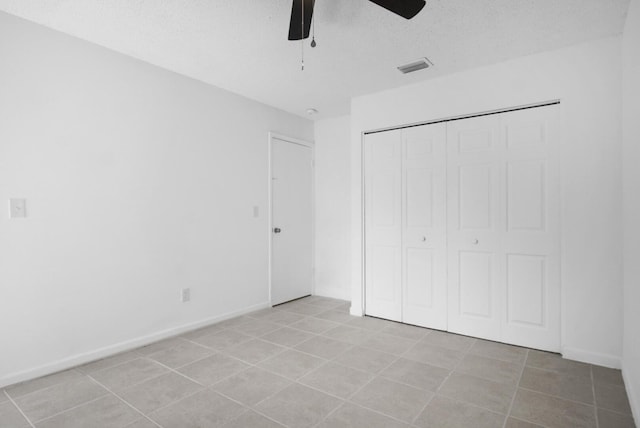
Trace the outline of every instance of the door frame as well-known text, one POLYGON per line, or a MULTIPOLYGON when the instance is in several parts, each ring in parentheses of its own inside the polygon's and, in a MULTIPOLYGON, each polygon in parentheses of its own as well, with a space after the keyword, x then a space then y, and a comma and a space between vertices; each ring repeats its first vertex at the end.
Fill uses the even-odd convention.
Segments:
MULTIPOLYGON (((365 215, 366 203, 365 196, 365 139, 366 135, 371 134, 413 127, 467 119, 481 116, 492 115, 554 105, 559 105, 559 118, 562 114, 562 104, 560 99, 552 99, 552 100, 473 113, 469 113, 412 123, 368 130, 360 132, 360 208, 360 282, 359 286, 361 307, 355 307, 351 305, 350 314, 356 316, 366 316, 366 232, 365 215)), ((562 281, 562 236, 557 236, 558 241, 560 272, 560 326, 560 349, 564 350, 565 327, 563 322, 565 310, 565 293, 562 281)), ((560 147, 555 147, 553 155, 557 158, 559 183, 556 184, 562 188, 562 165, 560 161, 560 147)), ((558 207, 558 219, 560 232, 562 229, 562 213, 565 208, 561 197, 558 207)), ((560 124, 558 128, 559 142, 563 141, 564 129, 560 124)))
POLYGON ((311 234, 311 275, 311 286, 312 294, 315 293, 315 287, 316 283, 315 276, 315 182, 315 146, 314 142, 304 140, 269 131, 268 134, 268 169, 267 167, 268 197, 267 223, 268 253, 268 300, 269 306, 272 306, 272 289, 273 255, 273 197, 272 175, 273 169, 272 156, 273 140, 276 139, 288 143, 306 147, 311 150, 312 166, 311 197, 312 201, 311 206, 311 223, 312 227, 311 234))

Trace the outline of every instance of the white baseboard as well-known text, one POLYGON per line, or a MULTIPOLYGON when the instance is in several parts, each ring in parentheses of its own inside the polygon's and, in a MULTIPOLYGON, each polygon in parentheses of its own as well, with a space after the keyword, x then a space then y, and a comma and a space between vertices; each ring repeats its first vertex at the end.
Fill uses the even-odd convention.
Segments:
POLYGON ((327 287, 319 288, 314 289, 314 295, 331 298, 348 301, 352 300, 351 299, 350 290, 336 287, 325 288, 327 287))
POLYGON ((577 361, 611 368, 620 369, 621 367, 621 357, 619 356, 612 355, 588 351, 576 348, 566 347, 562 347, 562 355, 564 358, 577 361))
POLYGON ((360 307, 356 307, 352 304, 350 308, 350 315, 357 316, 361 317, 364 316, 364 312, 362 308, 360 307))
POLYGON ((637 390, 635 388, 635 383, 630 370, 623 361, 622 370, 622 374, 628 398, 629 402, 636 425, 640 424, 640 397, 637 390))
POLYGON ((47 375, 105 358, 119 353, 128 351, 168 338, 190 331, 213 324, 251 312, 265 308, 270 307, 268 301, 260 304, 255 305, 236 311, 167 329, 154 333, 83 353, 71 356, 43 365, 26 370, 6 375, 0 378, 0 388, 47 375))

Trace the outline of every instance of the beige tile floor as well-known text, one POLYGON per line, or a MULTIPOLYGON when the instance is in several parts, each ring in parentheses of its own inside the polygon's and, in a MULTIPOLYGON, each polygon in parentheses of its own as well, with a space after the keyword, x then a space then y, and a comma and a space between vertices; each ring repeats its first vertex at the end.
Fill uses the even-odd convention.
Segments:
POLYGON ((375 319, 349 316, 347 302, 319 297, 310 297, 274 308, 262 310, 119 355, 25 383, 11 386, 0 392, 0 427, 31 427, 127 427, 131 428, 162 427, 399 427, 590 427, 609 428, 634 426, 620 371, 564 360, 558 355, 375 319))

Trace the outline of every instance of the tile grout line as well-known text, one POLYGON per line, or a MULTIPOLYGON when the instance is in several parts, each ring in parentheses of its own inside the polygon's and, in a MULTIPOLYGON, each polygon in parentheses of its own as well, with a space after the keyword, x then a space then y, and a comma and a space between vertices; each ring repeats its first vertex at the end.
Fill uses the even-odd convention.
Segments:
MULTIPOLYGON (((385 416, 397 421, 404 423, 407 422, 401 421, 393 416, 386 414, 377 410, 372 409, 351 401, 353 397, 373 382, 383 372, 397 362, 419 342, 419 340, 403 352, 395 357, 391 362, 377 372, 374 373, 367 372, 373 375, 371 379, 344 399, 344 403, 333 410, 326 415, 316 424, 313 426, 318 426, 328 419, 333 414, 346 403, 349 403, 385 416)), ((389 355, 393 355, 377 350, 375 352, 381 352, 389 355)), ((354 345, 351 349, 360 345, 354 345)), ((338 362, 337 361, 336 364, 343 365, 338 362)), ((365 347, 364 347, 366 349, 370 349, 365 347)), ((428 334, 423 337, 426 337, 428 334)))
POLYGON ((542 395, 548 397, 561 400, 567 401, 571 403, 589 407, 596 408, 597 407, 592 404, 591 404, 576 400, 567 398, 557 395, 547 393, 520 386, 518 388, 526 391, 531 392, 542 395))
MULTIPOLYGON (((252 340, 258 339, 281 346, 292 349, 296 349, 292 346, 285 345, 265 339, 263 337, 267 335, 284 328, 290 328, 315 336, 294 345, 297 346, 317 336, 332 338, 323 335, 328 331, 341 325, 345 325, 347 324, 328 320, 324 320, 321 318, 317 318, 313 315, 297 314, 299 313, 290 312, 280 308, 279 311, 302 316, 302 319, 294 321, 291 323, 282 323, 269 321, 278 327, 259 336, 256 336, 244 333, 234 329, 238 326, 223 327, 219 332, 212 332, 214 335, 223 331, 224 330, 232 330, 237 333, 244 334, 251 338, 231 346, 229 348, 241 345, 252 340), (338 325, 320 333, 309 331, 294 327, 293 324, 295 324, 309 318, 332 322, 338 325)), ((217 349, 190 338, 184 338, 180 336, 174 336, 182 339, 218 352, 223 352, 228 348, 221 349, 217 349)), ((258 321, 262 318, 252 318, 252 320, 258 321)), ((251 317, 250 313, 245 315, 251 317)))
POLYGON ((108 391, 103 395, 99 397, 92 400, 86 401, 83 403, 77 404, 74 406, 67 409, 65 409, 59 412, 46 417, 46 418, 39 419, 34 423, 38 424, 47 420, 71 411, 83 406, 93 403, 109 396, 109 392, 108 391))
POLYGON ((608 408, 602 407, 596 407, 596 409, 602 410, 607 412, 616 414, 617 415, 628 417, 633 417, 633 414, 631 413, 625 413, 618 410, 613 410, 608 408))
MULTIPOLYGON (((211 391, 216 393, 231 401, 240 405, 249 411, 256 413, 277 424, 285 427, 288 426, 281 422, 279 422, 255 408, 255 406, 261 402, 274 396, 291 385, 288 385, 273 394, 262 400, 252 405, 248 405, 241 402, 234 398, 229 396, 222 392, 215 390, 210 387, 209 388, 211 391)), ((227 425, 234 420, 238 419, 234 418, 233 420, 224 425, 227 425)), ((239 415, 238 418, 240 417, 242 415, 239 415)))
MULTIPOLYGON (((151 360, 161 366, 168 370, 168 371, 156 376, 151 377, 141 382, 129 386, 122 391, 141 385, 146 382, 153 380, 168 374, 173 373, 186 379, 200 386, 199 390, 159 407, 151 412, 152 413, 181 401, 205 390, 211 388, 184 374, 160 362, 147 357, 143 355, 143 359, 151 360)), ((121 396, 112 391, 107 387, 91 377, 95 381, 128 405, 144 415, 146 418, 150 419, 146 414, 138 409, 121 396)), ((202 358, 197 361, 207 358, 220 352, 215 351, 215 353, 202 358)), ((219 380, 222 381, 234 375, 232 374, 219 380)), ((182 367, 191 364, 191 363, 181 366, 182 367)), ((174 347, 167 349, 173 349, 174 347)))
MULTIPOLYGON (((312 357, 319 358, 324 360, 323 364, 317 368, 319 368, 330 361, 321 357, 296 349, 292 346, 280 344, 269 340, 263 339, 263 337, 273 332, 281 329, 285 327, 291 327, 291 324, 284 324, 268 321, 278 325, 276 329, 265 333, 259 336, 252 336, 252 340, 259 340, 285 348, 277 354, 261 360, 255 363, 249 362, 241 359, 225 352, 225 349, 229 349, 236 346, 239 346, 248 341, 217 351, 224 356, 238 361, 249 366, 247 368, 223 378, 207 388, 212 391, 223 396, 236 403, 246 408, 247 410, 255 412, 276 423, 281 426, 282 424, 276 421, 255 408, 258 404, 272 397, 283 390, 297 382, 297 380, 286 377, 267 368, 258 366, 258 364, 276 357, 288 351, 296 351, 312 357), (231 397, 220 391, 213 389, 215 385, 231 377, 250 369, 254 368, 265 371, 282 378, 290 382, 289 384, 270 395, 257 402, 252 405, 245 404, 231 397)), ((313 318, 313 316, 295 313, 294 314, 303 316, 303 318, 294 322, 295 323, 300 322, 308 318, 313 318)), ((294 329, 308 333, 314 336, 320 336, 320 334, 299 329, 294 329)), ((294 345, 294 347, 314 338, 312 337, 294 345)), ((283 312, 294 313, 281 309, 275 309, 283 312)), ((254 318, 254 320, 259 320, 262 318, 254 318)))
POLYGON ((31 421, 14 400, 6 391, 4 392, 8 399, 24 418, 27 422, 32 428, 36 428, 33 422, 31 422, 31 421))
MULTIPOLYGON (((453 371, 452 368, 445 377, 440 384, 432 394, 432 397, 425 404, 420 410, 410 423, 410 426, 415 426, 415 424, 418 419, 433 400, 437 395, 437 391, 439 391, 442 386, 447 380, 453 371)), ((429 333, 423 337, 420 341, 429 336, 429 333)), ((442 367, 442 369, 449 370, 443 367, 442 367)), ((435 344, 431 346, 436 346, 435 344)))
MULTIPOLYGON (((214 384, 207 386, 174 369, 159 362, 158 363, 176 374, 182 376, 191 381, 201 386, 202 389, 173 401, 156 409, 154 409, 152 413, 168 407, 197 394, 207 390, 220 395, 238 404, 244 408, 255 412, 268 419, 281 425, 281 423, 271 418, 253 407, 259 403, 257 403, 252 406, 243 403, 213 388, 217 384, 238 374, 246 371, 252 368, 256 368, 264 370, 282 377, 291 382, 292 383, 288 385, 262 400, 260 402, 272 397, 295 382, 278 374, 239 359, 227 354, 224 354, 223 351, 216 351, 220 354, 248 365, 250 366, 236 373, 234 373, 224 377, 214 384)), ((147 415, 143 413, 144 416, 150 419, 147 415)), ((133 406, 127 402, 129 405, 133 406)))
MULTIPOLYGON (((504 414, 488 408, 480 406, 476 404, 471 403, 457 399, 446 397, 448 396, 438 395, 434 394, 433 398, 438 397, 445 398, 449 400, 464 404, 464 405, 480 410, 494 414, 500 416, 505 416, 504 414)), ((414 422, 415 423, 410 426, 414 427, 419 428, 419 426, 414 424, 416 423, 414 422)), ((547 428, 549 427, 544 427, 540 426, 543 428, 547 428)))
MULTIPOLYGON (((201 357, 189 362, 176 367, 175 370, 178 370, 186 367, 190 365, 198 363, 206 359, 216 355, 223 354, 219 351, 217 351, 210 348, 205 348, 208 350, 213 352, 203 357, 201 357)), ((157 363, 162 365, 165 366, 164 364, 157 360, 150 358, 152 360, 157 363)))
MULTIPOLYGON (((428 401, 422 408, 418 414, 413 418, 410 425, 414 427, 418 419, 433 400, 437 396, 438 392, 447 381, 450 377, 453 372, 458 368, 464 359, 466 355, 468 355, 470 351, 477 341, 477 339, 473 338, 473 339, 470 345, 467 350, 463 352, 462 357, 449 372, 447 375, 433 393, 432 397, 428 401)), ((432 344, 427 345, 433 346, 444 349, 448 349, 441 346, 432 344)), ((448 370, 447 368, 441 367, 446 370, 448 370)), ((426 335, 425 338, 429 336, 430 335, 426 335)), ((463 337, 469 337, 468 335, 463 337)))
MULTIPOLYGON (((470 351, 477 341, 477 339, 473 339, 473 340, 468 348, 463 354, 459 361, 455 365, 450 371, 433 393, 433 395, 428 401, 422 408, 418 414, 413 418, 410 425, 414 427, 418 419, 437 395, 443 386, 451 376, 454 372, 460 365, 464 359, 466 355, 468 355, 470 351)), ((431 346, 437 346, 436 344, 431 346)), ((459 401, 458 399, 454 401, 459 401)))
POLYGON ((382 412, 378 410, 367 407, 361 404, 357 403, 351 401, 343 400, 344 402, 319 422, 311 427, 316 427, 326 421, 329 417, 346 404, 352 405, 373 413, 387 418, 404 425, 411 426, 405 421, 403 421, 395 417, 382 412))
POLYGON ((31 382, 39 379, 44 378, 69 371, 77 373, 80 376, 55 383, 32 391, 18 396, 13 397, 16 399, 19 399, 33 394, 39 392, 47 390, 62 384, 78 380, 84 376, 85 374, 77 370, 77 368, 70 368, 65 370, 64 370, 30 380, 18 383, 13 385, 9 385, 4 389, 5 393, 8 397, 12 397, 8 390, 7 392, 7 387, 13 387, 22 384, 31 382))
MULTIPOLYGON (((139 386, 146 382, 160 377, 168 374, 172 372, 177 375, 183 377, 188 380, 196 384, 201 387, 201 388, 194 392, 186 395, 176 400, 174 400, 164 405, 157 408, 149 413, 152 413, 172 405, 208 389, 211 389, 211 386, 207 386, 190 377, 185 374, 178 372, 177 370, 156 361, 160 365, 167 369, 169 371, 157 376, 153 377, 135 385, 133 385, 125 389, 132 388, 136 386, 139 386)), ((120 398, 132 407, 135 407, 124 398, 118 397, 120 398)), ((234 375, 234 374, 227 376, 220 380, 220 382, 234 375)), ((239 371, 241 372, 246 371, 246 369, 239 371)))
POLYGON ((92 376, 98 373, 127 364, 139 359, 143 359, 152 360, 153 362, 157 362, 156 360, 150 357, 155 354, 175 348, 180 345, 173 346, 148 354, 141 354, 138 350, 162 341, 172 339, 179 338, 184 341, 192 343, 199 346, 204 347, 202 344, 196 343, 189 340, 178 335, 179 336, 173 336, 154 343, 122 352, 90 362, 83 364, 72 369, 85 376, 92 376), (82 371, 81 367, 121 355, 126 353, 135 353, 134 357, 128 360, 89 372, 82 371))
MULTIPOLYGON (((330 361, 329 359, 297 349, 298 346, 317 337, 326 338, 350 345, 344 352, 358 345, 342 341, 326 336, 322 333, 316 333, 298 329, 295 329, 312 335, 313 337, 303 340, 303 341, 292 346, 280 344, 263 338, 265 336, 284 327, 291 327, 288 325, 281 325, 279 324, 277 328, 260 336, 253 336, 247 340, 226 348, 221 349, 217 349, 188 338, 183 338, 185 340, 214 351, 214 354, 209 355, 189 363, 188 363, 176 368, 179 369, 212 356, 218 353, 235 359, 246 364, 255 365, 255 364, 245 361, 226 352, 226 350, 246 343, 252 340, 259 340, 285 348, 281 353, 291 350, 305 354, 314 357, 323 359, 330 361)), ((278 354, 260 361, 259 363, 275 357, 280 354, 278 354)), ((344 323, 337 323, 338 326, 347 325, 344 323)), ((245 334, 244 333, 233 330, 239 333, 245 334)), ((304 317, 308 319, 313 317, 304 317)))
MULTIPOLYGON (((581 375, 567 372, 563 372, 562 369, 558 369, 548 368, 537 366, 532 364, 528 364, 527 367, 544 372, 548 373, 552 373, 564 376, 567 376, 581 379, 585 379, 591 382, 591 375, 585 376, 581 375)), ((578 361, 567 360, 569 361, 576 362, 578 361)), ((530 350, 529 347, 525 349, 530 350)), ((578 363, 583 364, 585 363, 578 362, 578 363)), ((560 357, 563 358, 565 357, 560 357)))
MULTIPOLYGON (((233 326, 223 330, 231 330, 236 333, 247 335, 248 339, 228 347, 221 349, 217 349, 193 339, 187 338, 182 338, 185 340, 197 345, 202 346, 215 351, 224 353, 225 350, 231 348, 244 344, 252 340, 260 340, 281 346, 291 349, 296 349, 293 347, 299 345, 318 336, 325 337, 329 337, 324 335, 325 331, 318 333, 305 330, 294 327, 290 324, 273 323, 277 324, 277 328, 258 336, 247 334, 237 330, 233 326), (286 345, 265 339, 264 337, 284 328, 290 328, 313 336, 304 340, 303 341, 292 346, 286 345)), ((294 322, 294 324, 302 321, 308 318, 314 318, 311 316, 303 316, 303 318, 294 322)), ((220 332, 212 332, 213 336, 214 335, 220 332)), ((338 326, 343 325, 338 322, 338 326)), ((331 328, 327 330, 328 332, 331 328)))
MULTIPOLYGON (((299 382, 300 379, 310 373, 310 372, 294 380, 292 380, 270 370, 269 369, 257 366, 257 364, 253 364, 249 363, 252 367, 259 369, 264 370, 283 378, 292 382, 288 385, 274 393, 266 397, 250 406, 249 406, 251 410, 255 411, 263 416, 267 417, 268 419, 273 420, 255 408, 259 405, 259 404, 273 397, 285 389, 295 384, 312 389, 316 391, 337 399, 343 402, 339 405, 323 418, 315 424, 313 426, 320 424, 328 417, 345 403, 347 402, 347 399, 340 397, 334 395, 318 389, 312 386, 303 384, 299 382)), ((359 345, 353 344, 326 337, 319 334, 315 334, 315 336, 320 336, 350 345, 347 349, 335 356, 329 360, 326 359, 325 363, 311 371, 314 371, 327 364, 331 362, 347 367, 335 361, 335 358, 354 348, 359 345)), ((286 346, 290 350, 299 352, 318 358, 324 359, 321 357, 301 351, 292 347, 286 346)), ((350 398, 371 382, 376 376, 375 374, 372 379, 364 385, 349 396, 350 398)), ((385 369, 397 361, 401 356, 396 357, 390 364, 381 370, 381 371, 385 369)), ((303 343, 314 338, 310 338, 293 346, 298 346, 303 343)), ((376 411, 376 412, 388 417, 390 416, 385 414, 376 411)), ((219 393, 227 397, 226 395, 218 391, 213 390, 219 393)), ((274 357, 271 357, 261 361, 265 361, 274 357)), ((341 323, 342 325, 346 325, 346 323, 341 323)), ((398 420, 392 417, 391 417, 393 420, 398 420)))
MULTIPOLYGON (((138 386, 148 381, 156 379, 169 373, 165 371, 159 374, 151 376, 139 382, 128 385, 127 386, 122 388, 122 391, 138 386)), ((97 382, 106 389, 110 390, 107 386, 91 375, 87 375, 85 376, 89 377, 97 382)), ((162 366, 165 368, 167 367, 160 363, 154 360, 150 362, 152 362, 162 366)), ((145 359, 149 360, 145 357, 141 357, 140 359, 145 359)))
POLYGON ((179 343, 173 346, 170 346, 166 348, 144 355, 145 357, 156 360, 152 356, 169 351, 174 350, 179 347, 185 345, 191 345, 195 346, 199 348, 204 348, 204 350, 210 351, 211 349, 199 343, 197 343, 181 336, 176 336, 175 339, 180 339, 180 341, 185 343, 179 343))
POLYGON ((518 380, 515 386, 515 390, 512 397, 503 426, 503 428, 506 428, 509 418, 510 418, 514 402, 517 395, 521 380, 523 376, 524 370, 527 368, 526 363, 529 355, 529 351, 527 348, 524 361, 519 375, 518 380))
MULTIPOLYGON (((284 379, 289 382, 286 386, 265 397, 252 405, 245 404, 217 390, 213 389, 214 386, 223 381, 218 382, 210 387, 214 391, 228 398, 273 421, 281 425, 286 426, 286 425, 273 419, 256 408, 261 403, 273 397, 285 389, 295 384, 310 388, 320 392, 326 393, 306 385, 298 383, 298 380, 306 375, 301 376, 296 379, 292 379, 275 372, 267 368, 260 367, 257 365, 274 357, 269 357, 255 364, 246 362, 245 363, 251 366, 243 371, 249 370, 249 368, 253 368, 265 371, 284 379)), ((324 363, 316 368, 317 369, 325 365, 331 361, 324 359, 324 363)), ((320 358, 320 357, 310 354, 305 354, 313 357, 320 358)), ((335 398, 339 398, 330 394, 326 394, 335 398)), ((292 348, 288 348, 288 350, 296 350, 292 348)), ((230 376, 224 379, 228 379, 230 376)))
MULTIPOLYGON (((352 398, 369 385, 376 379, 377 375, 378 374, 368 373, 373 375, 372 378, 345 398, 341 398, 342 403, 319 420, 316 424, 312 425, 312 427, 316 427, 320 425, 333 415, 336 411, 342 407, 347 403, 351 404, 376 413, 395 420, 400 421, 392 416, 383 413, 377 410, 372 409, 351 401, 352 398)), ((400 358, 399 357, 387 366, 388 367, 400 358)), ((326 393, 328 392, 317 390, 326 394, 333 396, 332 394, 326 393)), ((318 390, 317 389, 313 387, 309 386, 308 387, 318 390)))
MULTIPOLYGON (((73 406, 40 419, 33 421, 34 424, 36 424, 64 413, 85 405, 99 400, 104 398, 110 394, 106 390, 104 394, 90 400, 82 402, 73 406)), ((46 388, 41 389, 28 394, 23 395, 17 398, 27 397, 27 396, 36 392, 40 392, 45 391, 55 386, 59 386, 64 384, 73 382, 81 380, 85 378, 98 386, 103 387, 91 378, 85 374, 81 374, 81 377, 77 379, 73 379, 66 382, 61 382, 50 386, 46 388)), ((24 414, 18 404, 14 402, 14 405, 24 414)), ((9 399, 13 401, 10 396, 9 399)))
MULTIPOLYGON (((153 424, 157 426, 162 428, 161 426, 151 419, 143 412, 131 404, 122 397, 117 393, 112 390, 89 375, 86 375, 90 378, 95 382, 100 385, 104 388, 110 393, 117 398, 123 403, 128 406, 148 420, 153 424)), ((137 421, 131 422, 133 423, 137 421)))
POLYGON ((76 371, 77 370, 84 375, 90 375, 94 374, 126 364, 137 359, 143 358, 145 356, 138 353, 134 350, 122 352, 117 354, 87 363, 77 367, 76 371), (128 360, 115 364, 96 370, 89 372, 85 372, 81 370, 83 366, 94 363, 111 358, 118 357, 116 356, 130 352, 135 352, 136 355, 132 358, 128 360))
MULTIPOLYGON (((252 411, 280 425, 285 426, 285 425, 273 419, 255 408, 255 406, 261 402, 270 398, 290 386, 295 382, 276 373, 256 366, 256 364, 250 363, 229 355, 223 354, 228 357, 236 360, 248 365, 248 367, 236 373, 226 376, 213 384, 209 386, 204 386, 205 389, 220 395, 238 404, 249 411, 252 411), (214 389, 214 386, 234 376, 251 369, 254 368, 264 370, 290 381, 290 383, 262 400, 252 405, 245 404, 221 391, 214 389)), ((162 407, 163 408, 181 401, 181 399, 162 407)), ((182 375, 191 380, 187 375, 182 375)), ((193 381, 201 385, 202 384, 194 380, 193 381)), ((234 418, 231 422, 238 418, 234 418)), ((186 396, 182 399, 188 398, 186 396)), ((161 410, 159 409, 153 411, 161 410)), ((259 362, 265 361, 263 360, 259 362)))
POLYGON ((245 362, 246 364, 250 364, 255 368, 267 371, 271 373, 290 380, 296 382, 303 377, 312 372, 324 366, 331 361, 325 358, 310 354, 305 353, 291 348, 274 355, 261 360, 255 363, 251 363, 245 362), (267 367, 263 367, 261 364, 277 358, 281 356, 287 352, 296 352, 304 355, 310 357, 317 359, 322 360, 320 365, 314 368, 300 376, 296 378, 291 378, 287 376, 277 372, 267 367))
MULTIPOLYGON (((395 360, 386 367, 376 374, 364 371, 369 374, 373 374, 374 378, 354 393, 344 400, 349 403, 374 412, 383 416, 388 417, 404 424, 407 423, 392 416, 376 410, 364 406, 349 400, 378 376, 387 380, 413 388, 419 389, 433 394, 421 411, 414 419, 412 423, 413 424, 428 405, 437 394, 441 387, 462 362, 464 357, 460 359, 460 360, 453 369, 449 369, 431 364, 421 363, 431 366, 444 369, 449 370, 449 374, 444 379, 441 384, 435 392, 423 389, 407 383, 384 376, 382 372, 399 360, 404 357, 405 354, 418 343, 426 339, 429 333, 419 339, 409 339, 415 342, 415 344, 404 352, 395 360)), ((473 407, 499 415, 505 416, 505 421, 508 415, 471 403, 454 399, 454 401, 459 401, 473 407)), ((463 351, 463 355, 477 355, 471 352, 473 346, 477 341, 479 339, 466 336, 474 340, 468 347, 466 351, 463 351)), ((511 363, 510 361, 478 355, 479 356, 488 359, 504 362, 511 363)), ((502 382, 498 382, 473 375, 468 376, 500 384, 502 382)), ((332 360, 330 362, 349 368, 356 370, 361 371, 352 367, 346 366, 336 361, 332 360)), ((452 349, 436 345, 432 345, 447 350, 452 350, 452 349)), ((375 351, 385 353, 389 355, 394 355, 386 352, 373 349, 375 351)), ((420 363, 420 361, 411 360, 409 361, 420 363)), ((526 360, 526 355, 525 357, 525 362, 522 363, 524 368, 526 360)), ((319 390, 321 392, 328 394, 327 392, 319 390)), ((352 347, 361 346, 363 345, 355 345, 352 347)), ((432 330, 424 328, 429 332, 432 330)), ((332 413, 338 410, 335 408, 332 413)), ((364 348, 368 350, 373 348, 364 348)), ((517 390, 517 384, 515 386, 517 390)))
POLYGON ((597 412, 598 407, 595 389, 595 384, 593 370, 593 365, 590 365, 590 372, 591 386, 593 397, 594 412, 595 416, 596 428, 599 428, 599 423, 598 410, 597 412))
MULTIPOLYGON (((340 354, 349 350, 356 346, 348 342, 342 341, 328 337, 321 334, 314 334, 314 337, 305 340, 292 346, 284 345, 264 339, 261 337, 257 339, 286 348, 284 352, 289 350, 298 352, 314 357, 324 359, 328 361, 332 361, 330 359, 298 349, 297 347, 303 344, 318 337, 329 339, 345 344, 350 346, 342 352, 340 354)), ((261 362, 265 361, 276 356, 272 356, 260 361, 261 362)), ((231 356, 230 354, 226 354, 223 349, 223 351, 219 351, 227 356, 231 356)), ((237 359, 244 362, 243 360, 237 359)))
MULTIPOLYGON (((70 411, 74 410, 85 405, 87 405, 108 397, 110 392, 105 389, 105 393, 102 395, 93 399, 81 403, 73 406, 61 411, 41 419, 35 421, 36 424, 70 411)), ((101 384, 97 383, 94 379, 88 377, 88 380, 93 383, 100 387, 105 388, 101 384)))

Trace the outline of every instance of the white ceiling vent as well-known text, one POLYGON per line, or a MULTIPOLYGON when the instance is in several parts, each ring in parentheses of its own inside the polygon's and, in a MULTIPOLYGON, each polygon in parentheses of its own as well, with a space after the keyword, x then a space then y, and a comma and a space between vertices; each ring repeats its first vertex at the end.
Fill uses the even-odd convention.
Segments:
POLYGON ((426 69, 434 65, 429 59, 425 57, 417 61, 410 63, 397 67, 399 71, 405 74, 411 73, 419 70, 426 69))

